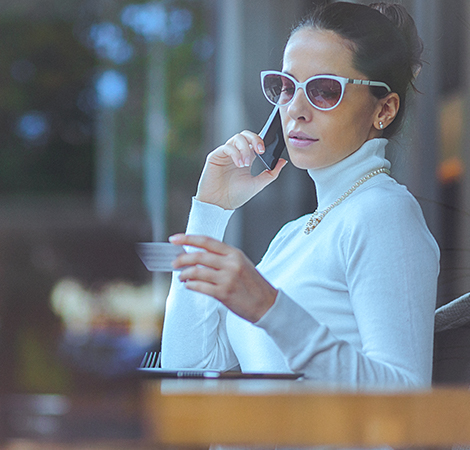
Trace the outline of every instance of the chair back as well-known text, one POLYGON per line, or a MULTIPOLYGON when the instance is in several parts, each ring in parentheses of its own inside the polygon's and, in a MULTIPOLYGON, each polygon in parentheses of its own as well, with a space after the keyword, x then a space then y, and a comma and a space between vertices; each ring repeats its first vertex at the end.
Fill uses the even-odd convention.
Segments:
POLYGON ((433 370, 433 384, 470 384, 470 292, 442 306, 435 311, 435 326, 434 347, 433 370))

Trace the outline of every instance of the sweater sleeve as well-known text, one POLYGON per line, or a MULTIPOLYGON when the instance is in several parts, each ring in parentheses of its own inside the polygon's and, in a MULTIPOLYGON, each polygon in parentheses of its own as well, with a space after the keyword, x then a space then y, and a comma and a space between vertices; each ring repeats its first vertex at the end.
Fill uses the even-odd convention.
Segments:
POLYGON ((426 227, 419 207, 413 199, 405 202, 391 198, 384 202, 362 202, 361 206, 347 209, 348 223, 341 244, 346 271, 345 275, 353 313, 355 317, 362 344, 359 349, 344 340, 338 339, 325 324, 320 323, 296 302, 280 290, 274 305, 256 324, 268 333, 283 353, 291 369, 305 374, 306 378, 343 383, 353 386, 381 386, 418 387, 429 386, 431 381, 434 313, 437 285, 439 252, 436 244, 426 227))
MULTIPOLYGON (((223 370, 235 367, 238 363, 229 342, 225 326, 227 310, 221 303, 211 297, 185 289, 184 284, 178 280, 178 272, 173 272, 172 281, 166 306, 162 338, 162 367, 169 368, 215 368, 223 370)), ((186 232, 188 234, 200 234, 222 240, 227 225, 233 211, 228 211, 211 204, 203 203, 193 199, 186 232)))

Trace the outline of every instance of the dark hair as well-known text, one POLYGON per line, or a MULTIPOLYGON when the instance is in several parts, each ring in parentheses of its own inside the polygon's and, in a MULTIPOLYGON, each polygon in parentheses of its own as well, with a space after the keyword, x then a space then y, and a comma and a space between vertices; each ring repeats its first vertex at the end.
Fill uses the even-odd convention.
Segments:
MULTIPOLYGON (((344 2, 338 2, 318 7, 308 16, 301 21, 292 31, 291 36, 297 31, 303 28, 308 28, 333 31, 343 38, 351 42, 354 55, 353 61, 354 67, 365 75, 371 80, 385 82, 400 96, 400 108, 396 118, 384 131, 384 137, 391 137, 398 131, 404 119, 407 89, 413 86, 413 82, 422 65, 420 57, 423 49, 423 44, 418 35, 414 21, 403 6, 399 4, 383 3, 374 3, 369 6, 344 2)), ((371 92, 378 98, 383 97, 387 94, 383 88, 371 87, 371 92)))

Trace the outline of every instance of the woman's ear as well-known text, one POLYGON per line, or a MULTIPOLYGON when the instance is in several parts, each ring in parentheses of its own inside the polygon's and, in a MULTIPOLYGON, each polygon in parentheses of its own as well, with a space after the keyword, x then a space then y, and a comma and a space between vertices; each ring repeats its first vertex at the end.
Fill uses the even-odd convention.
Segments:
POLYGON ((382 99, 380 99, 374 124, 375 128, 379 130, 383 130, 393 122, 398 113, 400 105, 400 99, 397 93, 392 92, 382 99))

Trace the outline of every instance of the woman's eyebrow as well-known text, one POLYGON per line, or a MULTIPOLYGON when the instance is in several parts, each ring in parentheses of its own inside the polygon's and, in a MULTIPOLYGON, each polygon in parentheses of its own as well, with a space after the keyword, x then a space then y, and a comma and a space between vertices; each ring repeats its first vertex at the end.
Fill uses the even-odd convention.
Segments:
MULTIPOLYGON (((311 78, 315 76, 340 76, 334 73, 317 73, 319 74, 312 75, 307 78, 307 79, 311 78)), ((294 75, 287 71, 282 70, 281 73, 283 73, 292 77, 298 81, 298 80, 294 75)))
POLYGON ((291 73, 287 71, 281 71, 281 73, 288 75, 295 79, 297 81, 299 80, 291 73))

